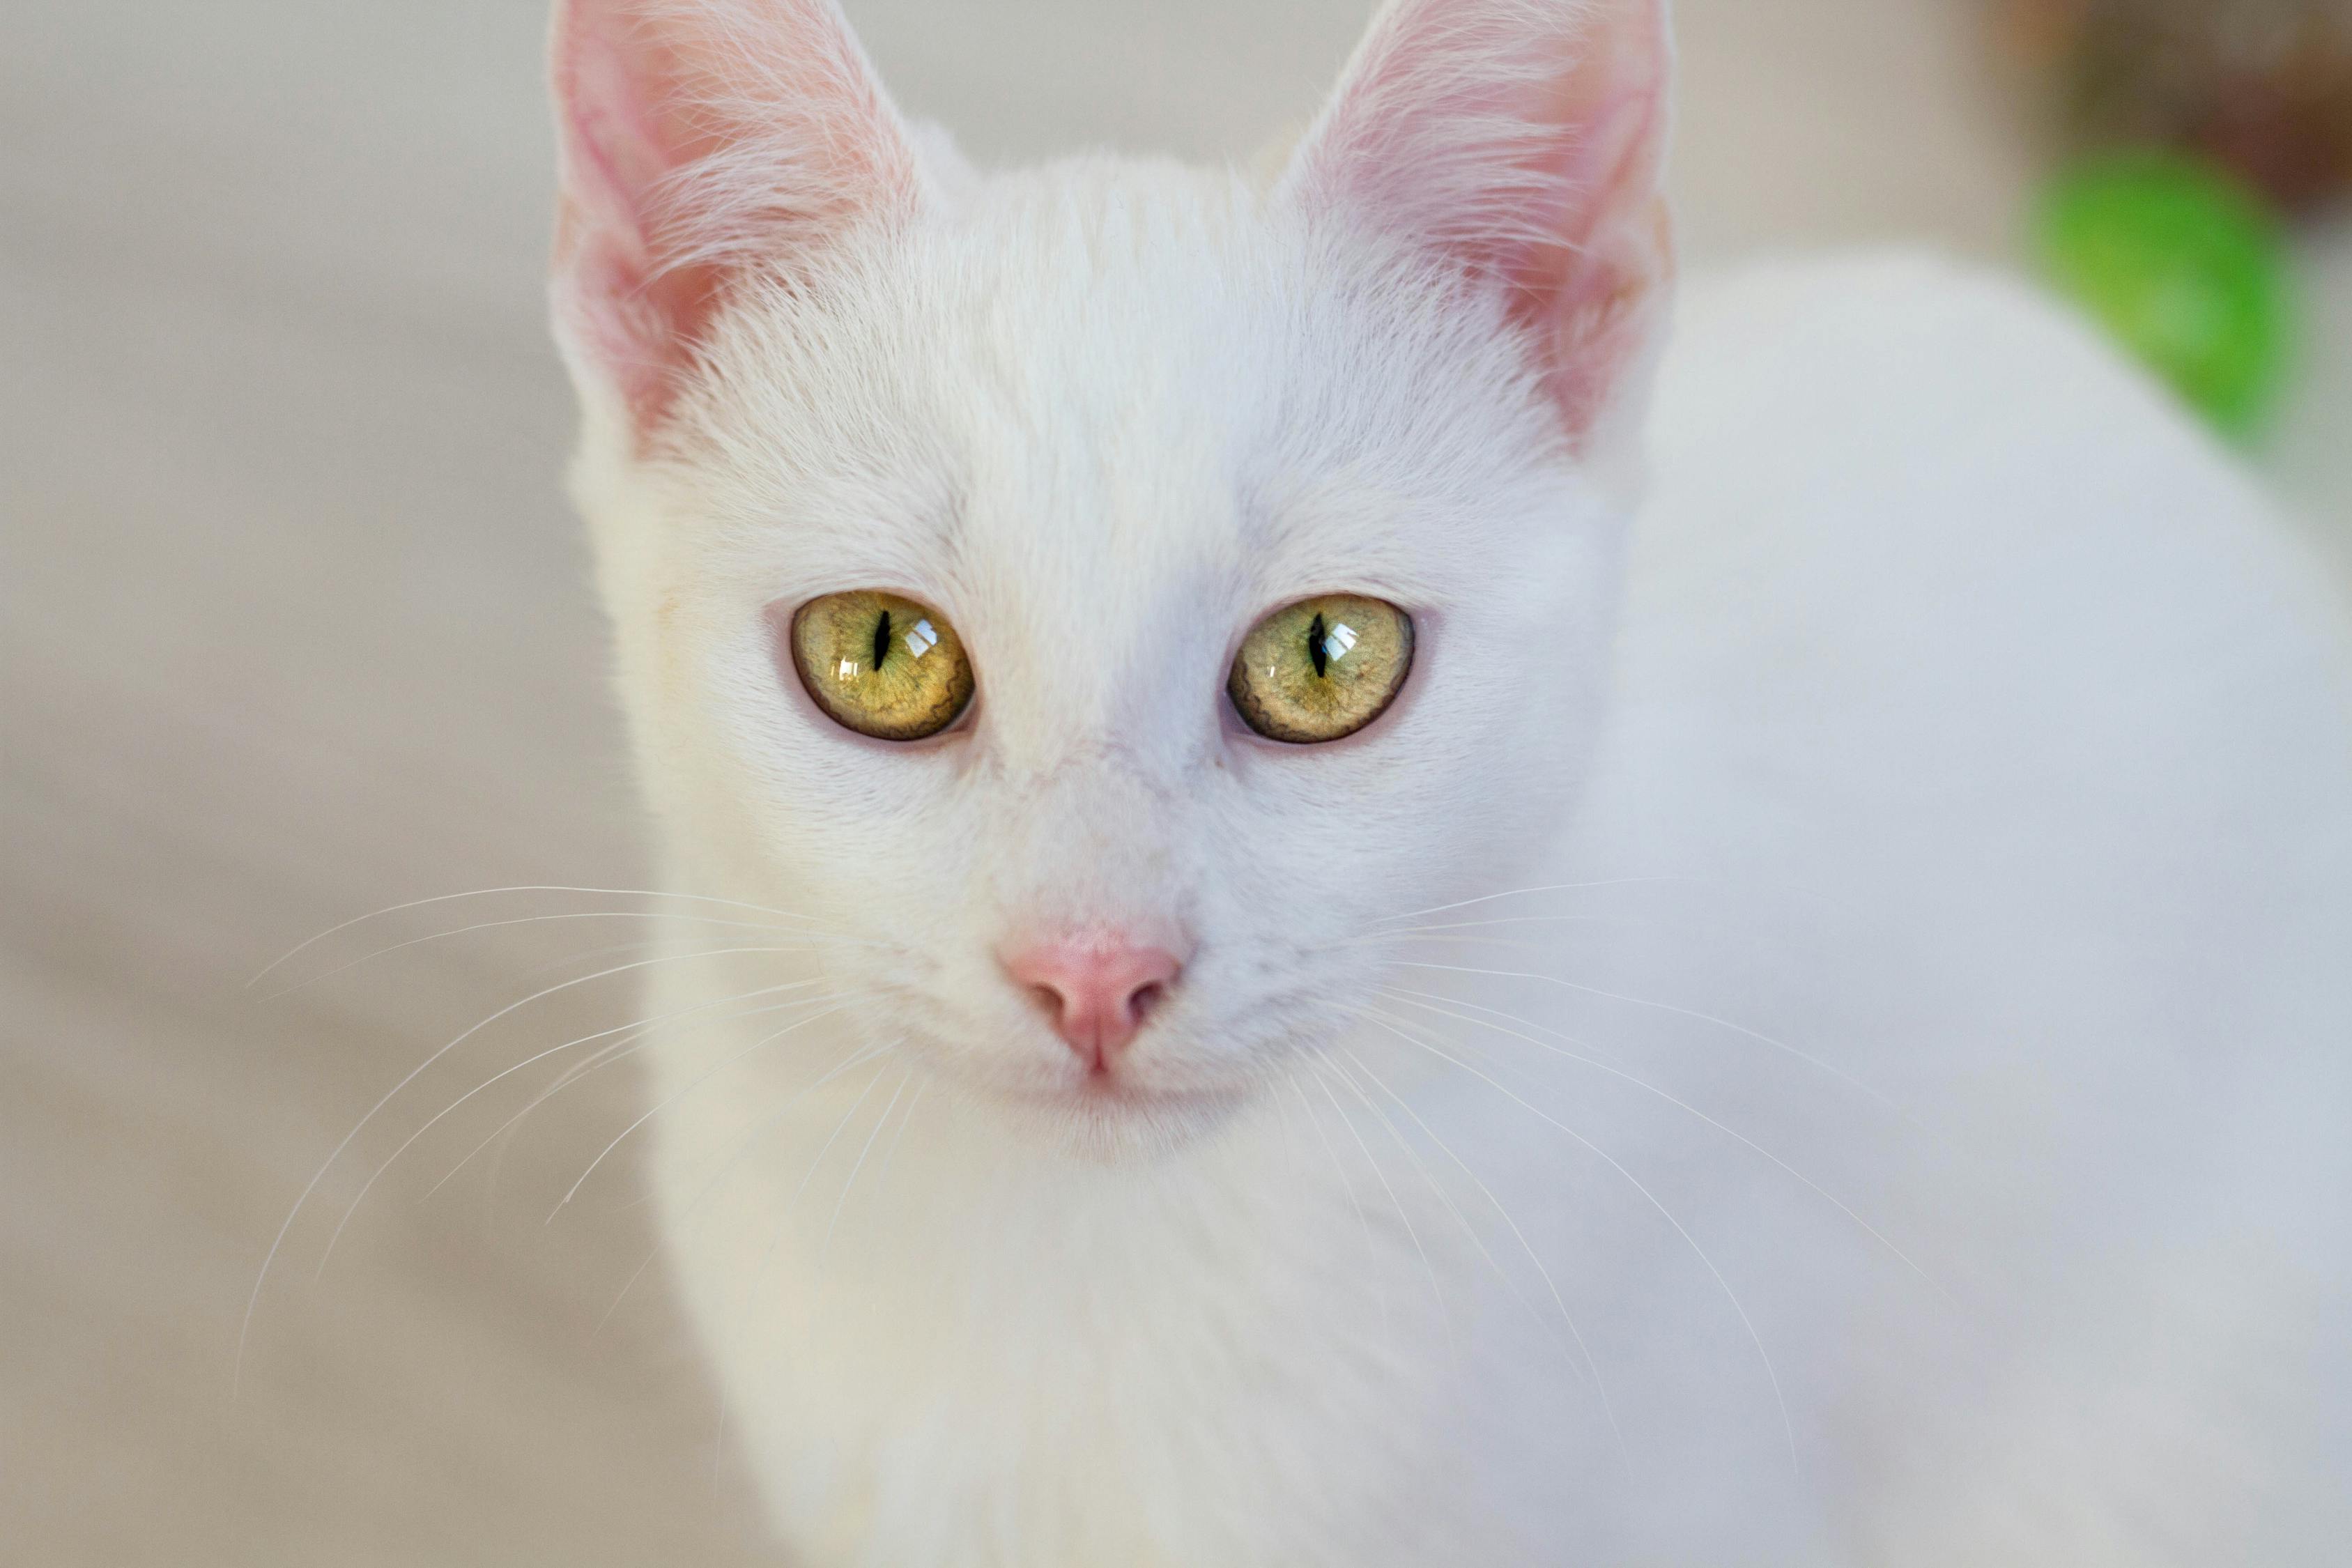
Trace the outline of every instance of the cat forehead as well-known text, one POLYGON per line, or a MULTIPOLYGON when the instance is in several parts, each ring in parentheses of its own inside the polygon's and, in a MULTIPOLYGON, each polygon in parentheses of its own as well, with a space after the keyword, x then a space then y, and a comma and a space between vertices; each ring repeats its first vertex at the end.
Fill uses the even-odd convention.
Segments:
POLYGON ((1184 567, 1190 558, 1397 551, 1411 519, 1458 509, 1475 489, 1556 457, 1517 357, 1486 314, 1440 279, 1351 236, 1316 231, 1232 173, 1089 159, 985 181, 949 213, 847 248, 814 287, 755 290, 714 344, 699 410, 715 463, 751 514, 789 519, 811 559, 898 551, 908 564, 1003 556, 1034 579, 1099 568, 1184 567))

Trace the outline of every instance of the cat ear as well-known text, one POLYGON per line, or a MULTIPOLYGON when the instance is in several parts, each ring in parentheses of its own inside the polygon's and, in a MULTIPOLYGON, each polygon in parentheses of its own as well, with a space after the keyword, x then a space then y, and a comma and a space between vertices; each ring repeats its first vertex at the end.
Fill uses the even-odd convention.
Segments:
POLYGON ((911 138, 832 0, 558 0, 552 43, 552 84, 559 121, 560 196, 551 282, 558 331, 584 387, 613 395, 640 437, 660 422, 717 310, 754 268, 784 272, 855 225, 910 212, 921 197, 921 177, 911 138))
POLYGON ((1509 320, 1528 335, 1571 439, 1584 447, 1602 421, 1637 396, 1673 275, 1672 241, 1661 186, 1669 119, 1672 54, 1666 0, 1390 0, 1348 68, 1338 90, 1293 157, 1279 187, 1301 205, 1398 237, 1506 292, 1509 320))

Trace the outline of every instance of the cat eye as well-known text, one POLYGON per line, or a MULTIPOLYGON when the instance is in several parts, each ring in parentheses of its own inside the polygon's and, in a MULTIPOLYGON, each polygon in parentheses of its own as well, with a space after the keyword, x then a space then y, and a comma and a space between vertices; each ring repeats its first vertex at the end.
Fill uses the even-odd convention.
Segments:
POLYGON ((1273 612, 1259 622, 1244 639, 1231 671, 1227 691, 1239 716, 1258 734, 1280 742, 1307 744, 1334 741, 1361 731, 1387 710, 1402 689, 1411 668, 1415 642, 1412 620, 1403 611, 1381 600, 1339 594, 1308 599, 1273 612))
POLYGON ((914 742, 938 734, 951 726, 969 704, 975 688, 972 668, 955 630, 943 616, 914 601, 882 591, 857 591, 825 595, 803 605, 793 618, 790 637, 794 666, 804 689, 830 718, 857 733, 890 742, 914 742))

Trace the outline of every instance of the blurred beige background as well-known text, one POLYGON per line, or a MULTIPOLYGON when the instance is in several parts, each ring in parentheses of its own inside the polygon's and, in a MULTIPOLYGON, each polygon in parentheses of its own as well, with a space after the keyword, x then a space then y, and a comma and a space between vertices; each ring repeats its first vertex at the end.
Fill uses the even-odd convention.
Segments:
MULTIPOLYGON (((13 1565, 715 1564, 764 1562, 749 1499, 656 1269, 593 1331, 649 1244, 626 1144, 556 1224, 541 1222, 566 1184, 635 1110, 626 1066, 587 1079, 521 1126, 493 1184, 488 1154, 436 1194, 426 1190, 545 1079, 520 1074, 421 1141, 373 1194, 314 1284, 326 1235, 366 1173, 433 1110, 529 1053, 629 1017, 629 994, 610 982, 562 993, 500 1026, 401 1101, 325 1183, 261 1294, 238 1397, 229 1397, 240 1315, 270 1236, 312 1170, 375 1098, 442 1040, 525 991, 614 962, 630 921, 552 921, 414 946, 273 1001, 240 988, 247 974, 300 938, 381 905, 509 882, 630 887, 643 875, 579 543, 558 493, 570 407, 540 320, 550 149, 538 75, 543 0, 10 0, 0 16, 0 1558, 13 1565)), ((1994 256, 2007 249, 2030 155, 1979 83, 1968 0, 1684 0, 1688 96, 1678 172, 1687 237, 1699 255, 1903 236, 1994 256)), ((995 160, 1095 142, 1204 156, 1240 154, 1308 110, 1364 20, 1361 0, 854 0, 848 7, 903 100, 995 160)), ((2352 534, 2352 249, 2340 236, 2305 256, 2321 316, 2312 380, 2264 460, 2334 549, 2352 534)), ((313 949, 299 975, 467 921, 623 907, 608 898, 419 910, 313 949)))

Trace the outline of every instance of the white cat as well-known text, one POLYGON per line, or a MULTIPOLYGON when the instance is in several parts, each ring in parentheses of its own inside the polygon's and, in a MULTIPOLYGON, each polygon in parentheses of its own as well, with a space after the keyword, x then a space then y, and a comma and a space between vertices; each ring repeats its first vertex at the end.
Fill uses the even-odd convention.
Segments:
POLYGON ((897 115, 829 0, 568 0, 555 38, 564 155, 555 311, 586 412, 575 489, 594 531, 637 753, 690 959, 655 965, 656 1174, 674 1265, 792 1560, 814 1564, 2300 1565, 2340 1562, 2351 1535, 2352 689, 2333 611, 2226 460, 2071 322, 2010 284, 1902 258, 1763 271, 1695 293, 1648 408, 1672 267, 1658 188, 1670 101, 1664 0, 1393 0, 1277 178, 1099 157, 985 176, 897 115))

